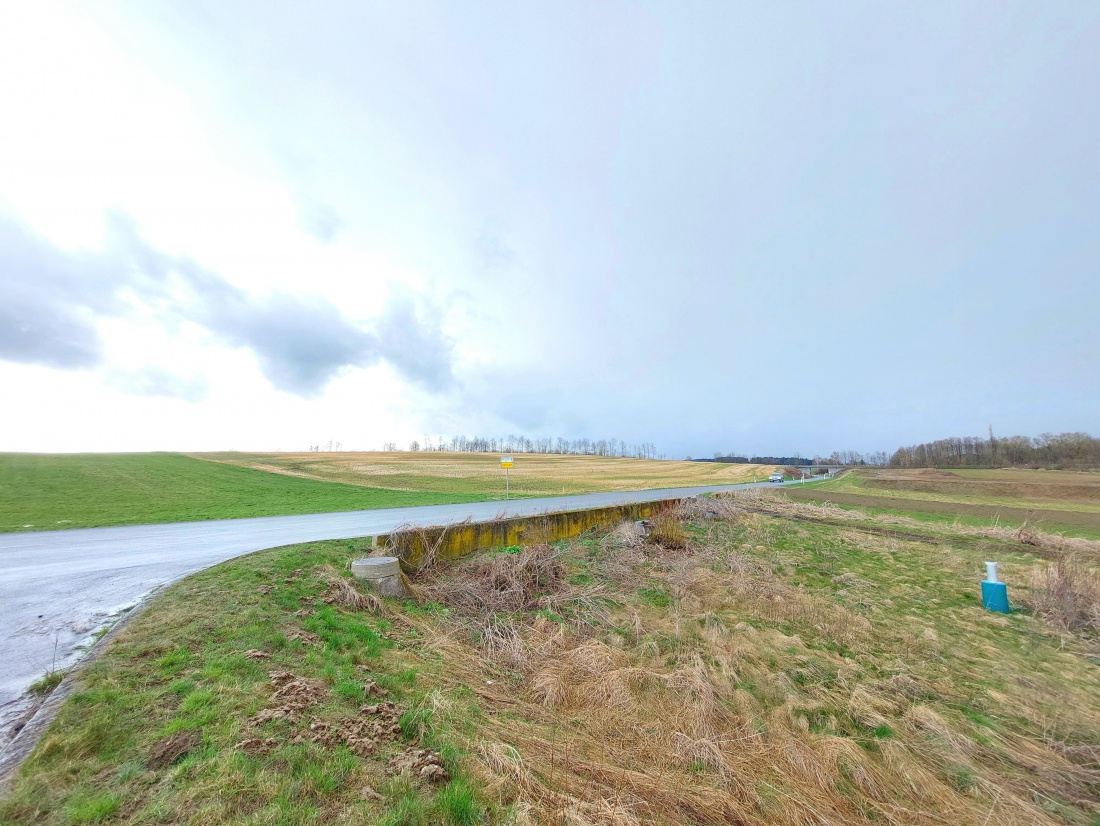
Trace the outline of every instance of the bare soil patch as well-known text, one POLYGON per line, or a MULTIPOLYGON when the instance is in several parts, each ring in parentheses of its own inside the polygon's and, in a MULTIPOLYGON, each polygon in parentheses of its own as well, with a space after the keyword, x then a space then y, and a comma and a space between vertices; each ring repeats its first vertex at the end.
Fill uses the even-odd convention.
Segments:
POLYGON ((154 745, 146 762, 146 766, 151 770, 158 770, 173 764, 201 743, 201 733, 193 732, 179 732, 159 741, 154 745))

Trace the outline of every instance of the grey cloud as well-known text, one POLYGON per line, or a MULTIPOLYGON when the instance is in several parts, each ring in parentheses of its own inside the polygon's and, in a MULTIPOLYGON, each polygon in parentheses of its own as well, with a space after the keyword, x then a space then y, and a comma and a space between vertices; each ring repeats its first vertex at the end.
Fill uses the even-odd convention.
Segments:
MULTIPOLYGON (((420 320, 414 299, 406 294, 385 305, 376 334, 355 323, 325 298, 273 293, 257 298, 190 260, 166 255, 146 244, 130 218, 116 214, 109 219, 109 240, 103 254, 68 254, 0 216, 0 359, 71 369, 92 367, 102 361, 101 344, 95 326, 96 318, 124 316, 133 302, 153 308, 164 322, 184 320, 199 324, 228 345, 248 348, 255 354, 264 375, 276 388, 301 396, 316 396, 341 371, 386 359, 403 376, 430 390, 443 389, 451 380, 451 352, 436 323, 420 320)), ((164 396, 179 384, 146 375, 144 382, 129 381, 130 392, 164 396)), ((182 388, 184 398, 195 389, 182 388)))
POLYGON ((124 392, 139 396, 154 397, 170 397, 177 398, 190 402, 196 402, 205 398, 208 388, 207 384, 201 376, 184 377, 158 367, 147 367, 136 371, 110 371, 106 377, 108 383, 124 392))
POLYGON ((94 326, 77 312, 65 307, 50 306, 32 298, 22 300, 9 294, 5 286, 0 286, 0 359, 20 363, 37 364, 64 369, 74 369, 94 366, 100 360, 101 343, 94 326))
POLYGON ((451 354, 449 346, 437 324, 432 320, 424 321, 419 317, 415 303, 410 295, 406 294, 391 298, 378 325, 380 354, 389 361, 402 376, 430 390, 436 391, 444 389, 452 382, 451 354))
POLYGON ((38 364, 65 369, 85 368, 95 365, 101 357, 101 344, 91 313, 110 310, 112 302, 110 296, 93 288, 91 284, 102 280, 103 274, 94 258, 71 254, 56 248, 0 216, 0 358, 17 363, 38 364))
POLYGON ((324 243, 331 243, 342 228, 343 223, 334 209, 326 204, 311 200, 304 200, 300 206, 299 213, 303 227, 313 236, 324 243))
POLYGON ((502 268, 507 268, 512 265, 516 257, 516 252, 506 241, 502 233, 496 229, 486 228, 478 236, 474 245, 475 251, 483 266, 493 269, 502 268))
POLYGON ((300 299, 280 293, 257 300, 223 282, 218 290, 203 292, 200 319, 205 326, 229 344, 247 347, 256 354, 264 374, 277 388, 303 396, 312 396, 320 393, 329 380, 347 367, 368 365, 378 360, 378 341, 376 337, 353 324, 325 299, 300 299))

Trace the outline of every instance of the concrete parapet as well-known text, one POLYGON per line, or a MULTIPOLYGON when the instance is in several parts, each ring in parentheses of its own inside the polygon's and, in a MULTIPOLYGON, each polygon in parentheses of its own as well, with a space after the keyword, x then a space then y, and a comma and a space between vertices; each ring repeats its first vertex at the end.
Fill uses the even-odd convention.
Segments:
POLYGON ((374 537, 374 545, 399 558, 402 569, 410 573, 421 567, 426 560, 458 558, 480 549, 526 544, 545 543, 577 536, 593 528, 609 528, 623 521, 643 519, 679 503, 680 499, 628 504, 591 509, 542 514, 537 516, 504 518, 482 523, 465 522, 447 526, 426 528, 410 527, 374 537))

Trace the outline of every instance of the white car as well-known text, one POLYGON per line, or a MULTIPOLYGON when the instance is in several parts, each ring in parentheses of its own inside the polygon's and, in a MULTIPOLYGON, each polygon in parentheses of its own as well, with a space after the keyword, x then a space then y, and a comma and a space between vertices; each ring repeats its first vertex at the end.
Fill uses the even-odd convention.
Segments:
POLYGON ((773 473, 769 478, 769 482, 783 483, 784 479, 783 475, 779 473, 773 473))

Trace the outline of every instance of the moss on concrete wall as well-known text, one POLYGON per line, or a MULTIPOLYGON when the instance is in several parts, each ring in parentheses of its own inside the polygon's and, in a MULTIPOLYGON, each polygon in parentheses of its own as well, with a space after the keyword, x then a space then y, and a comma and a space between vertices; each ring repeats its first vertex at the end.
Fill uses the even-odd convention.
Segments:
POLYGON ((401 560, 403 568, 410 572, 420 567, 428 557, 455 559, 480 549, 527 544, 547 543, 576 536, 593 529, 607 529, 623 521, 643 519, 675 504, 680 500, 664 500, 656 502, 639 503, 584 510, 542 514, 537 516, 505 518, 482 523, 467 522, 443 527, 411 528, 375 537, 375 545, 386 549, 401 560))

